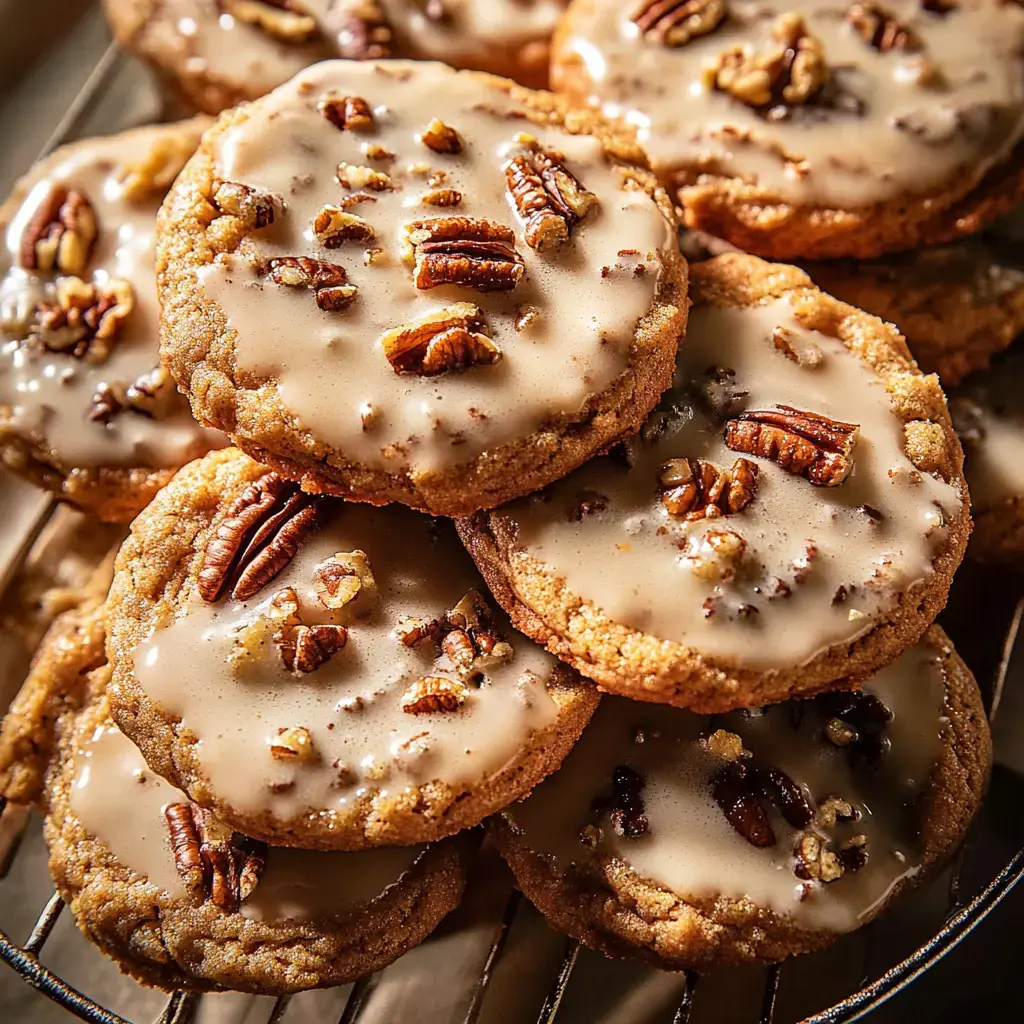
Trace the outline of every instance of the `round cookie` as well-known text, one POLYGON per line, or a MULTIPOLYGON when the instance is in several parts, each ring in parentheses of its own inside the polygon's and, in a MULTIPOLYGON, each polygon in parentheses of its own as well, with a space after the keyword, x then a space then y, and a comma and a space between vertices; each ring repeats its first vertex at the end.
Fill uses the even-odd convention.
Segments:
POLYGON ((937 373, 945 387, 953 387, 970 373, 982 369, 1024 329, 1024 273, 1013 253, 997 240, 980 237, 869 261, 839 261, 802 264, 815 283, 841 300, 895 324, 903 334, 922 371, 937 373))
POLYGON ((953 850, 979 805, 987 779, 991 751, 986 719, 976 682, 943 633, 935 626, 922 642, 863 684, 864 688, 708 719, 681 710, 607 698, 561 770, 543 783, 529 798, 492 819, 494 835, 523 892, 558 929, 611 956, 638 956, 666 969, 680 969, 772 961, 823 947, 871 919, 953 850))
POLYGON ((163 195, 197 144, 207 120, 198 119, 74 143, 51 154, 23 177, 0 209, 0 223, 6 242, 0 254, 0 459, 4 465, 87 512, 109 522, 132 519, 179 466, 225 441, 223 437, 196 424, 169 374, 160 368, 158 352, 158 309, 154 279, 155 215, 163 195))
POLYGON ((1024 557, 1024 400, 1024 358, 1011 353, 988 370, 969 379, 950 399, 950 411, 965 452, 965 471, 971 498, 974 526, 968 551, 971 557, 984 562, 1019 561, 1024 557))
POLYGON ((679 255, 669 202, 644 171, 623 167, 612 154, 639 156, 634 147, 620 148, 599 118, 568 112, 552 97, 481 75, 432 64, 328 62, 307 70, 265 98, 223 116, 180 177, 161 214, 158 270, 163 311, 162 353, 200 420, 226 430, 247 453, 311 490, 379 504, 395 500, 439 515, 467 514, 542 487, 639 426, 668 383, 686 316, 685 263, 679 255))
POLYGON ((468 857, 476 841, 468 834, 425 847, 397 847, 352 853, 325 853, 266 847, 222 825, 148 768, 139 751, 109 720, 106 702, 99 698, 81 714, 51 777, 45 833, 53 878, 82 932, 125 972, 145 984, 167 989, 214 990, 223 988, 274 995, 347 983, 383 968, 423 940, 458 903, 464 887, 468 857))
POLYGON ((660 176, 677 195, 688 226, 725 239, 743 250, 778 259, 868 257, 973 233, 1024 195, 1020 142, 1024 129, 1024 14, 1017 5, 994 0, 919 5, 918 0, 841 4, 793 0, 783 4, 736 0, 691 3, 603 0, 574 0, 553 42, 552 85, 576 102, 599 104, 606 112, 627 116, 660 176))
POLYGON ((814 693, 845 677, 872 672, 914 643, 944 604, 953 571, 961 560, 970 527, 961 455, 936 378, 919 374, 894 328, 821 293, 800 270, 733 253, 691 267, 693 308, 674 386, 631 444, 582 468, 537 496, 460 521, 459 531, 492 590, 516 626, 611 692, 715 713, 814 693))
POLYGON ((547 86, 551 34, 567 0, 347 0, 104 0, 104 8, 117 42, 152 65, 174 92, 198 109, 211 114, 265 94, 311 64, 334 56, 359 60, 392 57, 442 61, 453 66, 504 75, 534 88, 547 86))
POLYGON ((480 584, 451 527, 397 506, 380 509, 307 496, 237 451, 216 452, 182 470, 136 521, 118 557, 109 604, 108 654, 114 669, 110 697, 114 718, 154 769, 241 832, 282 845, 338 850, 429 841, 467 828, 525 793, 560 764, 599 701, 594 687, 525 638, 514 635, 479 594, 480 584))

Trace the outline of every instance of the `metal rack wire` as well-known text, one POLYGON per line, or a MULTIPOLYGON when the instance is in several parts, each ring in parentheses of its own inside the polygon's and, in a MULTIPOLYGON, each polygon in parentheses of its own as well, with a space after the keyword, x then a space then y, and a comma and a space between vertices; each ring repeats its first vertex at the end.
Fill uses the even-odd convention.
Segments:
MULTIPOLYGON (((836 1024, 857 1020, 916 980, 975 929, 1024 876, 1023 848, 971 900, 961 902, 960 881, 964 858, 961 854, 951 875, 948 914, 942 927, 910 954, 875 979, 865 979, 857 990, 827 1009, 805 1019, 804 1024, 836 1024)), ((0 929, 0 957, 28 983, 74 1015, 93 1024, 134 1024, 76 989, 40 961, 40 956, 64 909, 65 903, 55 891, 50 897, 26 940, 20 944, 0 929)), ((474 1024, 479 1019, 487 991, 525 901, 513 889, 498 915, 482 967, 470 991, 461 1024, 474 1024)), ((74 135, 124 59, 112 45, 101 56, 84 87, 47 142, 47 151, 74 135)), ((535 1018, 537 1024, 556 1024, 580 956, 581 945, 567 939, 550 988, 535 1018)), ((1002 690, 1020 627, 1024 602, 1024 598, 1014 605, 991 684, 990 718, 994 718, 1000 709, 1002 690)), ((26 826, 27 816, 0 799, 0 876, 5 874, 17 851, 17 833, 26 826)), ((10 549, 16 553, 10 565, 0 565, 0 593, 54 511, 52 506, 43 509, 10 549)), ((353 985, 337 1024, 358 1024, 372 998, 380 976, 367 977, 353 985)), ((158 1019, 158 1024, 186 1024, 193 1019, 200 997, 180 991, 171 994, 158 1019)), ((783 965, 775 965, 766 971, 757 1024, 774 1024, 783 965)), ((671 1018, 673 1024, 689 1023, 700 976, 688 971, 671 1018)), ((290 997, 280 997, 270 1010, 266 1024, 278 1024, 286 1012, 290 997)))

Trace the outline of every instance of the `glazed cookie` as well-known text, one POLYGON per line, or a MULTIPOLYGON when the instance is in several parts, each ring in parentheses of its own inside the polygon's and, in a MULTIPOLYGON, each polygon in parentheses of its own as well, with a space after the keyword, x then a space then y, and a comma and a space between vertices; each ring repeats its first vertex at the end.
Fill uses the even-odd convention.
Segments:
POLYGON ((432 64, 329 62, 308 70, 267 97, 223 116, 181 176, 161 215, 159 269, 165 360, 202 421, 225 430, 253 457, 311 490, 379 504, 394 500, 441 515, 468 514, 540 488, 639 426, 671 379, 674 353, 686 321, 685 264, 678 252, 670 205, 645 172, 619 164, 612 154, 640 155, 619 147, 598 118, 564 111, 555 98, 488 77, 432 64))
POLYGON ((233 832, 149 769, 137 748, 109 721, 106 701, 100 698, 81 715, 73 735, 65 742, 49 788, 49 812, 45 828, 53 879, 84 934, 127 973, 143 983, 166 989, 232 990, 276 994, 347 983, 382 968, 422 941, 460 901, 473 835, 455 837, 430 846, 396 847, 356 853, 312 852, 270 847, 233 832))
POLYGON ((334 56, 360 60, 395 57, 442 61, 453 66, 504 75, 534 88, 547 86, 551 34, 567 0, 355 0, 104 0, 104 7, 115 36, 122 45, 155 67, 175 92, 198 109, 214 114, 242 101, 260 97, 311 64, 334 56))
POLYGON ((523 891, 556 928, 611 956, 639 956, 669 970, 772 961, 823 947, 879 914, 898 893, 951 853, 980 803, 990 765, 990 738, 977 684, 938 627, 858 690, 839 691, 750 712, 705 718, 680 710, 608 698, 562 768, 527 799, 493 819, 494 834, 523 891))
POLYGON ((378 509, 308 496, 233 449, 187 466, 133 524, 132 534, 119 553, 109 604, 112 714, 153 768, 241 832, 282 845, 338 850, 429 841, 470 826, 529 790, 560 764, 597 705, 595 689, 523 637, 514 636, 476 590, 480 585, 450 526, 397 507, 378 509))
POLYGON ((956 386, 966 375, 987 366, 993 355, 1006 348, 1024 328, 1024 274, 1018 253, 996 239, 971 238, 958 243, 927 248, 870 261, 836 261, 803 264, 815 283, 841 300, 898 325, 922 371, 937 373, 945 387, 956 386))
POLYGON ((869 674, 914 643, 945 603, 951 577, 964 552, 969 524, 961 455, 937 380, 918 373, 895 329, 822 293, 797 269, 734 253, 691 267, 693 308, 674 386, 632 444, 590 464, 533 498, 461 521, 460 533, 513 624, 613 693, 713 712, 812 694, 847 676, 869 674))
POLYGON ((158 365, 158 311, 154 279, 155 213, 165 192, 197 144, 206 120, 196 120, 75 143, 53 153, 22 178, 0 211, 0 225, 7 241, 0 254, 0 457, 4 465, 87 512, 111 522, 132 519, 181 464, 224 442, 224 437, 197 425, 167 372, 158 365))
POLYGON ((976 559, 991 562, 1021 560, 1024 556, 1024 397, 1024 357, 1011 355, 983 373, 971 378, 950 399, 953 422, 965 450, 965 470, 971 497, 974 526, 968 553, 976 559))
POLYGON ((1024 14, 1018 5, 995 0, 829 4, 799 0, 767 4, 750 0, 694 0, 690 2, 575 0, 555 36, 552 84, 575 101, 595 103, 633 123, 655 170, 678 196, 687 225, 725 239, 746 251, 780 259, 870 256, 967 235, 1012 206, 1024 193, 1020 142, 1024 129, 1024 14))

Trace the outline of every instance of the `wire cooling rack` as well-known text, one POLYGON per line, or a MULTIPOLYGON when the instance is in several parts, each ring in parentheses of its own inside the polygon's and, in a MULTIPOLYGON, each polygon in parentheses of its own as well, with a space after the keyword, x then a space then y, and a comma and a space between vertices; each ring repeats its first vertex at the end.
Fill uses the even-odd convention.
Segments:
MULTIPOLYGON (((884 944, 887 967, 879 967, 875 925, 857 932, 857 959, 865 968, 838 1001, 831 998, 812 1016, 780 1012, 779 992, 783 977, 799 968, 804 979, 812 973, 817 954, 758 971, 752 997, 722 1019, 732 1024, 774 1024, 802 1018, 804 1024, 835 1024, 857 1020, 918 979, 979 925, 1024 875, 1024 848, 1017 853, 967 898, 961 890, 966 867, 979 843, 974 829, 945 877, 932 884, 926 896, 943 904, 938 925, 924 942, 911 943, 909 955, 889 956, 891 935, 884 944), (948 891, 935 897, 944 880, 948 891)), ((1024 608, 1015 581, 999 580, 969 566, 958 580, 944 623, 980 679, 993 722, 1001 707, 1003 690, 1010 672, 1024 608)), ((514 1019, 492 1013, 495 988, 520 987, 522 969, 517 952, 509 952, 510 937, 532 911, 492 858, 489 871, 478 871, 477 887, 492 890, 484 919, 456 924, 482 935, 472 977, 460 977, 461 1004, 455 1009, 421 1002, 412 1019, 461 1024, 514 1019), (502 972, 507 976, 503 986, 491 983, 502 972), (496 883, 501 899, 492 898, 496 883)), ((52 890, 26 940, 19 942, 0 929, 0 957, 30 985, 79 1018, 96 1024, 144 1024, 115 1013, 64 980, 39 959, 66 906, 52 890)), ((519 1005, 515 1021, 561 1024, 574 991, 591 986, 593 977, 580 979, 579 963, 590 955, 574 940, 561 940, 553 947, 548 935, 546 962, 530 969, 551 980, 546 994, 534 984, 528 987, 541 993, 533 1007, 519 1005)), ((105 47, 46 143, 45 151, 87 130, 102 130, 95 111, 109 95, 127 59, 112 46, 105 47)), ((22 501, 22 514, 0 541, 0 594, 15 576, 55 509, 36 497, 22 501)), ((351 1024, 395 1018, 374 1012, 374 1001, 392 968, 351 985, 329 1016, 316 1015, 315 1024, 351 1024)), ((684 1024, 697 1024, 697 995, 715 984, 715 975, 705 979, 690 971, 674 982, 671 1001, 661 1000, 662 1017, 645 1012, 644 1019, 684 1024)), ((28 825, 28 812, 0 801, 0 877, 7 874, 16 856, 21 833, 28 825)), ((157 1024, 191 1024, 201 1014, 202 996, 176 991, 155 1017, 157 1024)), ((280 1024, 289 1013, 289 996, 266 1002, 261 1021, 280 1024)), ((314 1024, 314 1018, 305 1012, 296 1018, 314 1024)), ((597 1011, 574 1019, 598 1020, 597 1011)), ((451 979, 433 978, 437 985, 451 985, 451 979)), ((750 978, 743 982, 750 996, 750 978)), ((899 919, 901 907, 890 917, 899 919)))

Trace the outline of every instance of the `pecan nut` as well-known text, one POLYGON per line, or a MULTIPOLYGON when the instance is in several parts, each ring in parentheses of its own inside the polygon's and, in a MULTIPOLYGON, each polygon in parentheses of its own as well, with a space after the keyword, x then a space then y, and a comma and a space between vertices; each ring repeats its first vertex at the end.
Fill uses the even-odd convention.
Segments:
POLYGON ((662 489, 662 503, 671 516, 690 521, 739 513, 750 504, 756 494, 758 466, 744 458, 737 458, 730 469, 724 470, 703 459, 676 458, 662 464, 659 473, 659 483, 662 489))
POLYGON ((241 21, 254 26, 273 38, 286 43, 298 44, 309 41, 318 31, 317 22, 300 0, 218 0, 219 5, 224 12, 241 21))
POLYGON ((342 266, 308 257, 277 257, 269 260, 267 264, 271 280, 282 286, 298 288, 312 288, 317 306, 324 311, 337 312, 345 310, 354 300, 358 290, 356 286, 348 284, 347 272, 342 266))
POLYGON ((346 188, 354 190, 361 189, 367 189, 377 192, 391 191, 394 187, 394 182, 388 174, 362 165, 353 165, 342 161, 337 168, 336 173, 339 184, 346 188))
POLYGON ((407 228, 407 235, 415 259, 414 279, 417 289, 427 290, 444 285, 457 285, 480 291, 506 291, 514 289, 520 282, 525 270, 524 263, 513 245, 514 233, 506 227, 488 220, 463 217, 444 217, 435 219, 413 221, 407 228))
POLYGON ((380 340, 385 355, 396 373, 412 373, 425 376, 465 370, 473 366, 493 364, 501 359, 501 351, 486 333, 488 329, 479 307, 469 303, 456 303, 436 313, 428 314, 400 327, 385 332, 380 340))
POLYGON ((868 2, 852 4, 845 13, 845 19, 869 46, 882 53, 898 50, 906 52, 917 52, 923 47, 920 38, 913 28, 902 22, 890 11, 880 4, 868 2))
POLYGON ((543 148, 533 136, 523 135, 519 137, 525 151, 512 158, 505 169, 507 191, 524 226, 524 239, 536 251, 546 251, 567 242, 573 227, 599 204, 597 197, 583 186, 567 168, 563 154, 543 148))
POLYGON ((462 143, 458 131, 437 118, 433 118, 419 136, 420 142, 434 152, 441 154, 459 154, 462 150, 462 143))
POLYGON ((877 696, 862 690, 837 690, 818 695, 814 700, 826 716, 825 737, 832 745, 846 748, 848 758, 854 763, 874 767, 889 750, 890 742, 886 734, 888 726, 893 719, 893 713, 877 696))
POLYGON ((304 727, 279 728, 276 735, 271 743, 270 750, 271 755, 275 760, 288 761, 299 763, 312 763, 319 758, 310 731, 304 727))
POLYGON ((794 872, 798 878, 827 884, 842 878, 848 871, 857 871, 867 863, 866 837, 862 834, 853 836, 839 844, 837 849, 824 837, 813 831, 805 831, 798 840, 794 852, 794 872))
POLYGON ((837 486, 843 483, 853 468, 853 451, 859 435, 859 425, 830 420, 822 415, 780 405, 776 410, 754 410, 743 413, 726 424, 724 435, 726 445, 732 450, 772 460, 787 472, 802 476, 815 486, 837 486))
POLYGON ((255 230, 266 228, 275 222, 278 204, 276 197, 269 193, 238 182, 220 182, 215 187, 212 199, 214 207, 222 214, 237 217, 248 230, 255 230))
POLYGON ((393 34, 378 0, 337 0, 330 8, 325 20, 325 27, 330 29, 338 48, 337 57, 354 60, 373 60, 387 58, 392 55, 393 34))
POLYGON ((37 322, 30 328, 30 337, 49 351, 67 354, 92 363, 102 362, 108 357, 117 333, 135 306, 134 290, 128 281, 113 277, 101 284, 86 282, 76 276, 59 278, 55 287, 55 302, 44 302, 39 305, 37 322))
POLYGON ((710 33, 720 25, 727 11, 727 0, 638 0, 629 16, 646 39, 671 47, 682 46, 692 39, 710 33))
POLYGON ((176 391, 170 373, 162 366, 141 375, 127 387, 115 382, 101 384, 93 397, 88 420, 106 425, 123 412, 130 412, 156 419, 162 418, 169 413, 176 391))
POLYGON ((169 804, 164 810, 175 865, 187 888, 201 899, 209 899, 215 906, 232 913, 253 891, 258 883, 266 862, 267 848, 265 844, 234 832, 215 818, 210 811, 194 803, 169 804))
POLYGON ((56 271, 65 274, 79 276, 85 271, 98 235, 98 225, 94 209, 88 199, 79 191, 55 184, 47 192, 29 220, 19 240, 19 264, 26 269, 44 272, 56 271))
POLYGON ((359 130, 372 127, 374 123, 373 113, 365 99, 359 96, 348 96, 326 95, 319 100, 318 109, 322 115, 340 130, 359 130))
POLYGON ((350 552, 339 552, 317 565, 313 574, 313 586, 318 599, 325 608, 335 610, 345 607, 360 597, 360 603, 366 603, 365 598, 372 599, 378 591, 366 553, 358 549, 350 552))
POLYGON ((417 680, 406 690, 401 699, 401 706, 404 713, 417 715, 422 714, 447 713, 457 711, 465 701, 467 690, 461 682, 438 676, 427 676, 417 680))
POLYGON ((374 240, 375 232, 368 222, 336 205, 325 205, 318 213, 314 221, 313 230, 319 242, 325 247, 330 249, 337 248, 349 241, 366 242, 374 240))
POLYGON ((248 486, 228 508, 207 542, 197 580, 198 593, 205 601, 215 602, 229 589, 234 600, 245 601, 252 597, 283 570, 294 556, 302 542, 318 525, 324 499, 304 494, 295 483, 285 481, 273 473, 267 473, 248 486))

